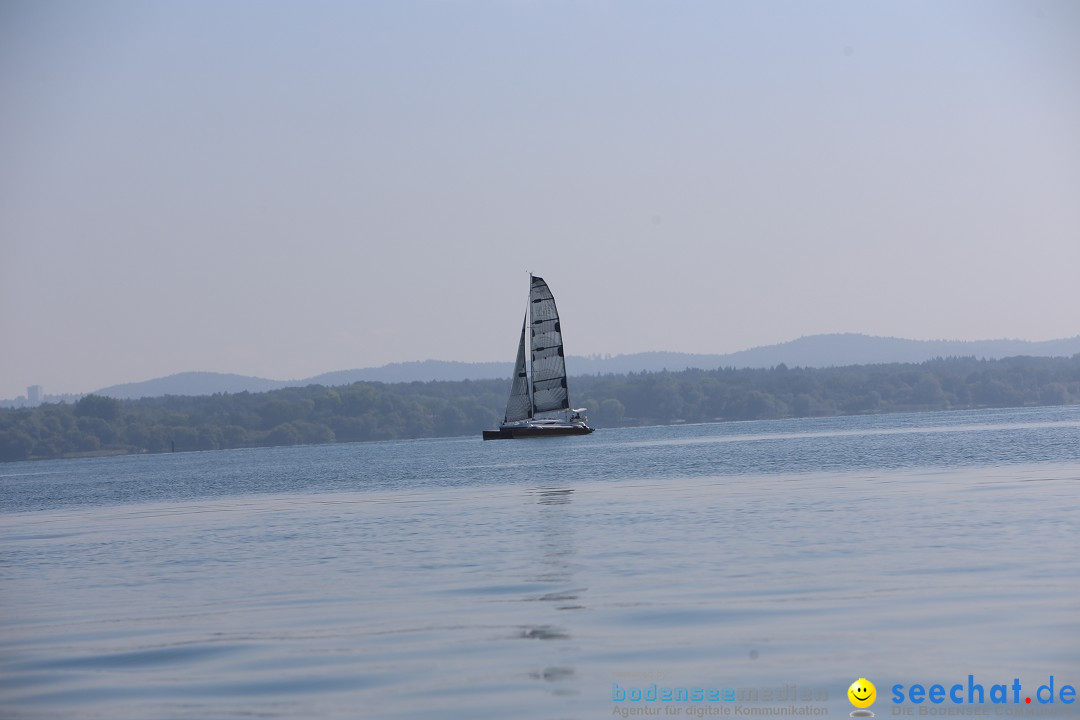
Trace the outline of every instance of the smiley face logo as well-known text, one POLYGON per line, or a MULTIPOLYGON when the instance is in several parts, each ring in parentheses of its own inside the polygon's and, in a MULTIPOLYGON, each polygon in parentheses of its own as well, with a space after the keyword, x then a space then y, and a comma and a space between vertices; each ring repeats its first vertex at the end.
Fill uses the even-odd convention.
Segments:
POLYGON ((876 688, 872 683, 864 678, 861 678, 852 683, 848 690, 848 697, 853 706, 857 708, 867 708, 872 705, 876 698, 876 688))

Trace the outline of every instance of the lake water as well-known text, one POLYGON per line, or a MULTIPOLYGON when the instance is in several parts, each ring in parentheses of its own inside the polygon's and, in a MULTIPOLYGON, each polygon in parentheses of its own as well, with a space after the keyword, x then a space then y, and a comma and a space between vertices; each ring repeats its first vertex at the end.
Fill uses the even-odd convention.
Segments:
POLYGON ((876 716, 951 710, 1076 713, 1061 687, 1080 684, 1080 406, 602 430, 586 438, 486 442, 468 438, 0 464, 0 716, 20 718, 596 718, 645 713, 688 718, 805 708, 809 714, 848 717, 847 687, 862 676, 877 684, 876 716), (967 701, 969 675, 989 693, 994 684, 1022 684, 1018 705, 893 704, 893 685, 959 685, 967 701), (619 693, 649 692, 657 689, 720 689, 721 700, 620 701, 619 693), (1054 676, 1055 704, 1023 703, 1054 676))

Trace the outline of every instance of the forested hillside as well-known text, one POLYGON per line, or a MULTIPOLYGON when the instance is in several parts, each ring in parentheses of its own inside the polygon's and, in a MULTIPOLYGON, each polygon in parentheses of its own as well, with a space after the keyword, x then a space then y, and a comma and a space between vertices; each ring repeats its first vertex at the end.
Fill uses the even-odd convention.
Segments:
MULTIPOLYGON (((203 450, 249 447, 466 435, 497 426, 505 403, 510 380, 384 384, 362 383, 336 387, 316 385, 257 393, 222 394, 198 397, 167 397, 125 401, 90 394, 74 404, 46 404, 33 409, 0 410, 0 461, 87 455, 203 450)), ((870 365, 820 369, 796 368, 695 370, 570 378, 573 405, 587 408, 593 425, 600 428, 633 425, 781 418, 968 408, 1080 404, 1080 354, 1070 358, 942 359, 916 364, 870 365)))

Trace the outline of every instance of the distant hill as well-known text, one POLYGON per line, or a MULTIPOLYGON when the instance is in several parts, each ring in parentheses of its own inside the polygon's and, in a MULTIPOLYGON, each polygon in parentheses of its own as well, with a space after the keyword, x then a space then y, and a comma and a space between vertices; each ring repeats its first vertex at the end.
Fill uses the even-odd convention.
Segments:
POLYGON ((412 362, 394 363, 374 368, 348 370, 326 373, 306 379, 301 384, 319 384, 328 386, 343 385, 363 381, 383 382, 444 381, 454 381, 510 377, 513 367, 511 362, 470 363, 449 361, 425 360, 412 362))
POLYGON ((795 340, 775 345, 760 347, 720 356, 698 356, 718 361, 716 366, 729 367, 771 367, 782 363, 794 367, 827 367, 860 364, 876 364, 896 362, 917 363, 936 358, 957 357, 974 357, 978 359, 997 359, 1017 356, 1068 357, 1080 352, 1080 336, 1065 339, 1037 342, 1014 340, 957 341, 939 340, 924 341, 848 333, 806 336, 795 340))
MULTIPOLYGON (((689 368, 712 369, 723 367, 746 368, 770 368, 782 363, 790 367, 811 367, 816 368, 901 362, 918 363, 937 358, 958 357, 973 357, 979 359, 998 359, 1018 356, 1069 357, 1080 352, 1080 337, 1039 342, 1015 340, 959 341, 925 341, 880 337, 849 333, 813 335, 774 345, 759 347, 728 354, 696 354, 665 352, 650 352, 610 357, 569 357, 568 364, 572 375, 623 374, 634 372, 681 371, 689 368)), ((501 376, 509 376, 509 370, 501 376)))
POLYGON ((94 391, 95 394, 121 399, 135 399, 168 395, 191 396, 211 395, 218 393, 261 392, 282 388, 311 385, 340 386, 364 381, 391 383, 421 381, 459 381, 469 379, 489 379, 509 377, 512 371, 512 363, 470 363, 447 361, 426 360, 416 362, 394 363, 378 367, 330 372, 299 380, 281 381, 243 375, 208 372, 186 372, 145 381, 111 386, 94 391))
MULTIPOLYGON (((1080 352, 1080 337, 1039 342, 1015 340, 959 341, 924 341, 851 334, 827 334, 802 337, 793 341, 726 354, 711 355, 668 352, 650 352, 604 357, 570 356, 568 365, 572 375, 623 374, 634 372, 679 371, 689 368, 712 369, 720 367, 751 368, 776 366, 782 363, 792 367, 823 367, 897 362, 916 363, 939 357, 974 357, 980 359, 997 359, 1016 356, 1071 356, 1080 352)), ((368 381, 391 383, 434 380, 451 381, 508 378, 513 370, 510 362, 469 363, 448 361, 427 360, 415 362, 394 363, 378 367, 331 372, 300 380, 282 381, 232 374, 205 372, 188 372, 142 382, 117 385, 94 391, 98 394, 121 399, 175 395, 208 395, 217 393, 260 392, 286 387, 316 384, 332 386, 368 381)))
POLYGON ((94 391, 94 394, 107 396, 119 399, 135 399, 143 397, 212 395, 217 393, 262 392, 304 383, 272 380, 244 375, 209 372, 185 372, 145 381, 111 386, 94 391))

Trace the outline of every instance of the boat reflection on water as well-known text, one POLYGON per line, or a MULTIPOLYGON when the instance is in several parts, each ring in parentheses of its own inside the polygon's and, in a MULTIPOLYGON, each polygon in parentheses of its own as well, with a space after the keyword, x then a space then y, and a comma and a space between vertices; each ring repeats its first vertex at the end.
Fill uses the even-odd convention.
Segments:
MULTIPOLYGON (((574 490, 570 488, 543 487, 528 490, 526 494, 540 506, 536 527, 539 535, 537 546, 540 552, 534 581, 558 586, 548 592, 521 598, 526 602, 542 604, 537 609, 537 615, 548 616, 551 609, 558 611, 582 610, 581 597, 586 589, 574 587, 574 573, 573 558, 577 553, 574 541, 573 519, 568 512, 574 490)), ((569 656, 573 649, 556 642, 538 649, 543 658, 543 668, 530 672, 530 678, 553 684, 551 691, 553 695, 578 695, 575 668, 569 656)), ((547 622, 521 628, 521 638, 529 640, 566 641, 571 639, 571 633, 565 624, 547 622)))

